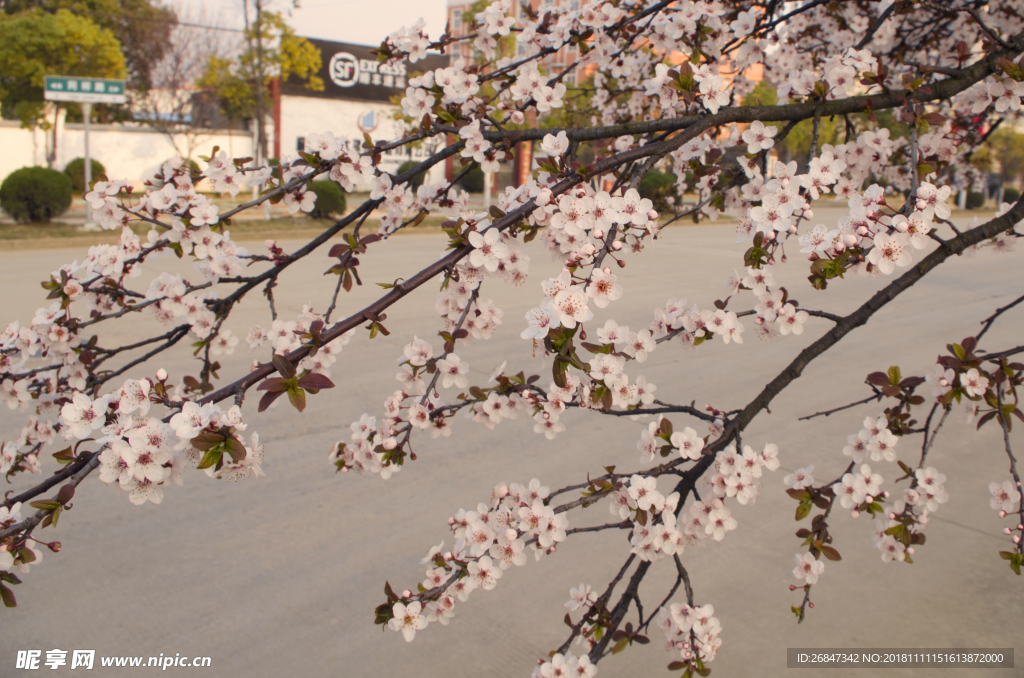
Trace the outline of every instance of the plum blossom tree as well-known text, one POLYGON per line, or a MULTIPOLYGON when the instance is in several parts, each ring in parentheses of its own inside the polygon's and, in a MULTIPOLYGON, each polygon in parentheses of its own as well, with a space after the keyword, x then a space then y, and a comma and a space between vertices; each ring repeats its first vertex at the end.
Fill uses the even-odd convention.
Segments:
POLYGON ((637 458, 609 449, 605 470, 554 490, 535 478, 500 482, 448 519, 451 543, 432 546, 423 561, 427 577, 414 590, 386 588, 375 620, 410 641, 458 618, 457 609, 500 585, 510 571, 555 553, 575 533, 609 531, 628 535, 628 547, 608 547, 624 564, 606 588, 582 584, 570 592, 567 638, 534 670, 537 676, 594 676, 601 659, 662 634, 674 670, 706 676, 724 640, 712 603, 698 599, 686 568, 687 548, 727 540, 768 482, 796 500, 797 540, 793 614, 802 621, 829 562, 841 560, 828 524, 834 508, 875 518, 874 542, 884 562, 913 563, 931 516, 948 501, 943 474, 925 459, 955 402, 968 403, 972 420, 1002 428, 1010 474, 991 468, 990 505, 1008 524, 1002 557, 1018 576, 1023 562, 1021 482, 1010 440, 1024 365, 1012 360, 1024 347, 982 347, 985 333, 1024 297, 994 311, 975 335, 953 343, 924 377, 852 366, 849 378, 866 381, 870 396, 807 419, 870 403, 878 407, 846 442, 847 469, 833 479, 809 466, 776 480, 780 451, 770 440, 745 445, 743 431, 806 367, 945 261, 962 253, 997 258, 1016 245, 1024 204, 1003 205, 996 217, 963 231, 950 221, 950 192, 980 180, 966 158, 999 122, 1018 114, 1024 87, 1024 5, 1016 1, 848 3, 674 0, 599 2, 534 11, 496 0, 476 15, 469 35, 427 37, 422 22, 392 34, 378 50, 380 60, 417 59, 468 41, 480 56, 411 78, 403 105, 408 127, 394 140, 344 139, 327 132, 307 137, 307 151, 271 170, 215 151, 201 175, 173 160, 146 186, 97 181, 86 194, 103 226, 122 232, 114 245, 98 245, 42 282, 49 301, 26 326, 14 321, 0 333, 0 398, 29 417, 20 437, 2 444, 0 470, 10 479, 48 473, 42 482, 5 496, 0 513, 0 591, 7 606, 16 604, 12 587, 49 544, 38 536, 69 508, 77 486, 92 474, 126 492, 131 503, 155 503, 199 469, 212 479, 258 478, 268 452, 249 428, 260 419, 246 396, 262 390, 259 412, 286 398, 297 410, 335 385, 328 375, 346 346, 391 333, 386 324, 398 301, 422 285, 436 290, 437 342, 412 335, 400 355, 399 388, 354 420, 327 456, 339 472, 388 478, 416 461, 413 438, 457 435, 456 413, 491 430, 521 416, 550 440, 571 429, 582 415, 638 419, 637 458), (629 293, 614 272, 659 243, 662 228, 682 218, 715 218, 725 211, 737 216, 740 244, 725 300, 667 298, 647 327, 630 329, 607 317, 629 293), (717 338, 750 351, 747 331, 765 342, 811 332, 816 338, 745 404, 732 408, 655 401, 656 385, 634 371, 655 351, 696 350, 717 338), (267 241, 265 252, 249 253, 230 238, 229 218, 271 200, 308 212, 316 200, 308 183, 323 174, 350 191, 357 180, 373 185, 369 199, 294 252, 267 241), (340 294, 362 284, 357 268, 397 231, 417 226, 429 212, 444 214, 449 251, 421 270, 387 284, 376 301, 337 320, 340 294), (411 178, 450 158, 490 170, 520 143, 534 143, 545 153, 526 185, 507 188, 487 214, 477 211, 453 181, 411 186, 411 178), (323 253, 330 242, 326 310, 279 317, 272 291, 287 268, 323 253), (485 384, 473 383, 459 348, 488 339, 511 323, 551 374, 502 361, 485 384), (248 374, 222 375, 217 355, 230 354, 239 342, 226 325, 242 297, 262 287, 269 304, 267 323, 249 328, 244 339, 258 357, 248 374), (881 276, 888 284, 845 315, 807 308, 796 297, 823 299, 854 276, 881 276), (636 187, 654 166, 666 167, 697 201, 660 215, 636 187), (390 175, 378 167, 382 152, 444 134, 455 141, 406 172, 390 175), (167 330, 131 345, 106 346, 93 335, 95 325, 132 321, 140 313, 156 318, 167 330), (769 164, 771 149, 805 119, 815 130, 807 161, 769 164), (255 185, 261 196, 224 212, 193 187, 200 176, 219 186, 255 185), (537 306, 515 321, 483 295, 483 282, 520 287, 537 306), (677 576, 661 602, 644 612, 637 589, 652 567, 664 560, 677 576), (783 247, 794 237, 810 265, 805 290, 777 285, 778 267, 808 265, 787 259, 783 247), (532 283, 526 244, 534 240, 563 266, 558 276, 532 283), (188 341, 198 360, 198 375, 169 375, 160 358, 188 341), (740 106, 758 71, 778 89, 778 105, 740 106), (599 503, 609 507, 612 523, 574 528, 569 518, 599 503), (847 212, 834 224, 817 224, 810 201, 833 200, 847 212), (161 270, 159 254, 192 259, 198 275, 188 278, 161 270), (823 119, 842 121, 845 143, 817 146, 823 119), (547 73, 541 60, 569 45, 576 59, 558 74, 547 73), (570 107, 579 124, 545 127, 545 116, 570 107), (877 125, 875 112, 894 111, 904 134, 877 125), (132 283, 144 267, 157 274, 147 289, 132 283), (583 144, 597 150, 591 163, 580 161, 583 144), (134 235, 133 223, 152 227, 144 240, 134 235), (43 471, 47 448, 60 467, 43 471), (908 450, 914 436, 924 437, 919 455, 908 450))

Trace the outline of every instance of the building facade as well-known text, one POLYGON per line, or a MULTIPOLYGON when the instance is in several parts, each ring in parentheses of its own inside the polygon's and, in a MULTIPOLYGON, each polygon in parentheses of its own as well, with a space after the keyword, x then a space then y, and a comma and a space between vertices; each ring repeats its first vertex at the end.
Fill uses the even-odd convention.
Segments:
MULTIPOLYGON (((293 157, 303 148, 307 134, 329 131, 361 143, 364 134, 368 134, 374 141, 394 138, 400 131, 393 114, 402 110, 397 103, 405 93, 409 78, 430 70, 448 66, 448 57, 440 55, 430 55, 414 64, 407 62, 389 66, 377 61, 371 47, 316 39, 308 40, 321 51, 322 67, 318 74, 324 83, 323 91, 309 90, 296 78, 274 88, 273 122, 271 127, 272 153, 277 158, 293 157)), ((441 149, 443 141, 436 139, 384 153, 380 165, 382 170, 393 174, 405 161, 421 161, 441 149)), ((436 182, 442 178, 443 170, 439 168, 428 177, 436 182)))

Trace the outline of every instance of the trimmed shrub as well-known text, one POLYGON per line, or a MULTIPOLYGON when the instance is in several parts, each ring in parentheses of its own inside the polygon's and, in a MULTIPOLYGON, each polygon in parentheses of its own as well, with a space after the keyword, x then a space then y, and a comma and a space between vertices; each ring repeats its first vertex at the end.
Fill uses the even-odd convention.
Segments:
POLYGON ((310 214, 312 218, 324 219, 342 215, 346 208, 346 200, 344 192, 338 184, 332 181, 313 181, 308 188, 316 194, 316 200, 314 208, 310 214))
POLYGON ((666 211, 671 208, 666 199, 671 196, 675 196, 676 191, 675 186, 677 177, 673 174, 652 170, 647 173, 638 184, 637 189, 641 197, 651 200, 656 210, 661 211, 666 211))
POLYGON ((24 223, 31 222, 49 222, 52 218, 65 212, 71 204, 72 196, 72 183, 70 178, 60 171, 39 167, 26 167, 13 172, 5 178, 0 188, 0 206, 16 221, 24 223))
POLYGON ((1003 202, 1014 204, 1020 199, 1021 193, 1018 189, 1010 187, 1004 188, 1003 197, 1003 202))
POLYGON ((980 209, 984 207, 985 201, 985 197, 984 193, 980 192, 969 191, 966 200, 966 208, 972 210, 980 209))
MULTIPOLYGON (((484 183, 484 172, 478 167, 474 167, 458 182, 462 189, 470 193, 483 193, 484 183)), ((462 171, 457 168, 456 169, 456 177, 462 171)))
MULTIPOLYGON (((71 180, 74 193, 79 194, 84 193, 86 189, 84 171, 85 163, 84 158, 76 158, 68 163, 63 172, 71 180)), ((97 180, 99 176, 105 174, 105 167, 97 160, 91 159, 91 177, 93 181, 97 180)))
MULTIPOLYGON (((421 172, 413 176, 409 183, 412 189, 416 190, 424 183, 426 175, 425 172, 421 172)), ((407 161, 398 167, 397 174, 403 173, 415 167, 418 163, 411 161, 407 161)))

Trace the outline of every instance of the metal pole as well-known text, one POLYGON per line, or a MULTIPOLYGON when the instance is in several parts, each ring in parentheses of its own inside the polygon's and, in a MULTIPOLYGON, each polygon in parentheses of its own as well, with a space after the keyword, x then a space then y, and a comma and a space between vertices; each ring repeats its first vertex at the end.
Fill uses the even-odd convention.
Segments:
POLYGON ((484 210, 488 211, 491 205, 491 197, 493 174, 485 171, 484 176, 483 198, 484 210))
MULTIPOLYGON (((90 186, 92 179, 89 137, 92 104, 87 102, 81 104, 84 118, 84 166, 85 192, 87 193, 91 190, 90 186)), ((85 222, 87 226, 92 223, 92 212, 91 205, 87 200, 86 205, 86 215, 85 222)))

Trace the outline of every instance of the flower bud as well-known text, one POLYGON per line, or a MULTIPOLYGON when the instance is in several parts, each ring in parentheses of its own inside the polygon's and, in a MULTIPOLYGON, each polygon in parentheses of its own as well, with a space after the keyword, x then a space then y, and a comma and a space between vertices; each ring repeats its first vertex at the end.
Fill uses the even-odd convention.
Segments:
POLYGON ((813 609, 814 607, 814 603, 809 601, 808 606, 813 609))
POLYGON ((862 225, 857 228, 856 231, 857 234, 863 237, 868 235, 869 231, 867 227, 862 225))
POLYGON ((613 251, 620 251, 622 248, 622 243, 618 241, 616 241, 612 243, 611 248, 613 251))
POLYGON ((913 555, 915 553, 915 549, 912 547, 908 547, 906 550, 906 551, 909 555, 913 555))
POLYGON ((156 379, 162 382, 168 378, 168 374, 165 369, 161 368, 156 372, 156 379))
POLYGON ((603 230, 599 228, 595 228, 592 232, 592 234, 595 238, 599 239, 603 239, 605 235, 604 231, 603 230))
POLYGON ((511 114, 510 119, 513 124, 522 124, 525 119, 525 114, 521 111, 515 111, 511 114))
POLYGON ((1009 535, 1013 532, 1012 531, 1010 527, 1004 527, 1003 530, 1003 534, 1005 535, 1009 535))
POLYGON ((499 498, 503 498, 508 495, 509 491, 507 486, 504 482, 500 482, 495 488, 494 492, 495 496, 499 498))
POLYGON ((855 519, 859 518, 861 512, 857 509, 853 509, 851 512, 851 518, 855 519))
POLYGON ((805 209, 803 213, 803 218, 808 219, 808 220, 813 219, 814 215, 813 210, 809 209, 805 209))
POLYGON ((797 234, 798 230, 796 225, 790 225, 787 230, 787 231, 790 235, 794 235, 797 234))
POLYGON ((754 323, 759 326, 764 324, 764 318, 758 316, 754 318, 754 323))
POLYGON ((1019 544, 1022 538, 1018 535, 1013 535, 1012 540, 1015 544, 1019 544))
POLYGON ((411 596, 411 591, 409 590, 404 590, 402 593, 402 598, 407 598, 411 596))
POLYGON ((657 220, 659 215, 657 211, 652 209, 648 211, 647 216, 649 221, 653 221, 657 220))

